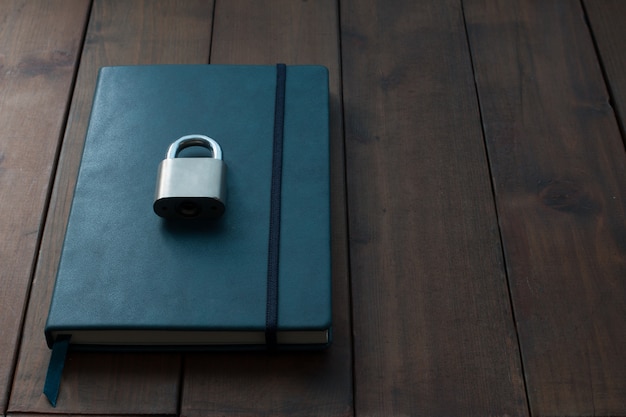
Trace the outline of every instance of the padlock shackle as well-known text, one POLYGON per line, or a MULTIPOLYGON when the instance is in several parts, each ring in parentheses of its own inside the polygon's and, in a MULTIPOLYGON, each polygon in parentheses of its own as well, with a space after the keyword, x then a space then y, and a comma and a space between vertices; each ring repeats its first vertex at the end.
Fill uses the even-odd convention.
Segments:
POLYGON ((169 146, 166 156, 167 159, 173 159, 177 157, 179 152, 184 149, 191 146, 201 146, 211 150, 213 154, 213 158, 216 159, 222 160, 222 151, 220 145, 213 139, 203 135, 195 134, 184 136, 178 139, 169 146))

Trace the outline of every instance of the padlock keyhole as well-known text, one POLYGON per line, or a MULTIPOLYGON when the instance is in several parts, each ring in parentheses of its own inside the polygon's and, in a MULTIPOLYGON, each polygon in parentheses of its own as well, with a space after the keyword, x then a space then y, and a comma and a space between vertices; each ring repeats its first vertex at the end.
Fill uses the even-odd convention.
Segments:
POLYGON ((202 208, 198 204, 192 201, 184 201, 179 204, 177 208, 177 212, 182 216, 187 218, 191 218, 196 217, 200 214, 202 208))

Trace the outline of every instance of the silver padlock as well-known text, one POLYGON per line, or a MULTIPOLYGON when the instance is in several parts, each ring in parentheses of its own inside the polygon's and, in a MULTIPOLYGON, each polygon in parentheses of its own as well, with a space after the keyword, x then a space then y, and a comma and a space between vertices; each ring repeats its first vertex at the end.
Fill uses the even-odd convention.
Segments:
POLYGON ((220 217, 225 212, 226 194, 226 166, 222 158, 222 151, 220 146, 215 140, 203 135, 188 135, 180 138, 171 144, 167 151, 166 158, 160 164, 158 169, 156 190, 153 208, 156 214, 165 218, 190 218, 212 219, 220 217), (202 146, 212 151, 212 157, 178 158, 179 151, 191 146, 202 146))

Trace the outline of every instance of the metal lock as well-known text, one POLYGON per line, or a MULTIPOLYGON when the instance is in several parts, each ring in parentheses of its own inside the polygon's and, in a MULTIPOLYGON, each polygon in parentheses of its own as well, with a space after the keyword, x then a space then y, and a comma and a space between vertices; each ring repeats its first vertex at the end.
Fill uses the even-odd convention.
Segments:
POLYGON ((218 143, 209 137, 201 135, 189 135, 180 138, 171 144, 167 152, 166 157, 160 164, 158 170, 155 197, 153 207, 156 214, 164 218, 211 219, 220 217, 225 212, 226 194, 226 166, 222 158, 222 152, 218 143), (212 151, 212 157, 178 158, 179 151, 191 146, 202 146, 212 151))

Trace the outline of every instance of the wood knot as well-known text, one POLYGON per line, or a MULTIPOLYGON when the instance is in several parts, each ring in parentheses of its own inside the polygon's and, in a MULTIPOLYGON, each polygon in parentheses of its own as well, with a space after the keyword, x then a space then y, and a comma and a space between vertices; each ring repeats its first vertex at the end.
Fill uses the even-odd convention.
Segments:
POLYGON ((66 51, 58 50, 46 51, 38 54, 34 54, 24 57, 17 67, 20 73, 26 76, 53 75, 58 71, 70 68, 74 62, 74 56, 66 51))
POLYGON ((545 206, 558 211, 582 215, 587 215, 596 214, 599 210, 599 205, 592 197, 588 191, 579 183, 571 180, 552 180, 545 183, 540 183, 539 199, 545 206))

